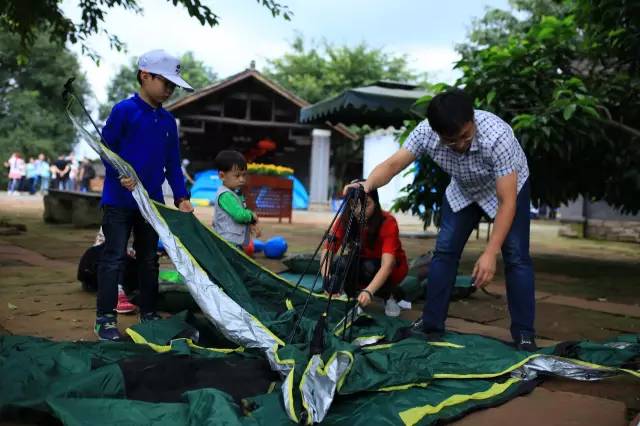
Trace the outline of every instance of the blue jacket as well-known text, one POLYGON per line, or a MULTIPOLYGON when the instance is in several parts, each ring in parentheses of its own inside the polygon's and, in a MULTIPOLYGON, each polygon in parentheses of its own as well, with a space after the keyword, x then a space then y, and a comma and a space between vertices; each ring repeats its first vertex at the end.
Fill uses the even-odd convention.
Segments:
MULTIPOLYGON (((124 100, 114 106, 102 132, 103 137, 110 149, 119 155, 133 167, 152 200, 164 203, 162 184, 166 178, 172 189, 175 199, 187 197, 188 193, 185 186, 182 171, 176 122, 173 116, 161 107, 154 109, 136 94, 132 97, 124 100)), ((119 175, 109 164, 105 163, 106 173, 101 204, 117 207, 137 209, 137 205, 131 193, 119 183, 119 175)))

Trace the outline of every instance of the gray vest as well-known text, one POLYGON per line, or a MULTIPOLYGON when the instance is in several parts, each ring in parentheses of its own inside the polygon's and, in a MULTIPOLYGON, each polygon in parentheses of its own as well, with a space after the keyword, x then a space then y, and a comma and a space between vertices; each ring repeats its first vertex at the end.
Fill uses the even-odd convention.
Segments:
POLYGON ((242 224, 236 223, 230 215, 223 209, 219 206, 218 202, 219 196, 226 192, 229 192, 240 201, 241 201, 237 194, 222 184, 218 190, 216 196, 216 206, 214 216, 214 230, 226 240, 234 244, 245 245, 249 243, 249 226, 246 224, 242 224))

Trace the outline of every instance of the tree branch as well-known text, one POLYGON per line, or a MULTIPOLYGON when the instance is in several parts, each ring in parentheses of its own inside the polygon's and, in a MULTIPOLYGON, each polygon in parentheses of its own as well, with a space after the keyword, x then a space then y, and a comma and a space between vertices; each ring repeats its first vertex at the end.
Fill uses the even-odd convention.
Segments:
POLYGON ((620 129, 637 137, 640 137, 640 130, 626 125, 622 123, 612 120, 613 119, 598 118, 598 121, 611 126, 620 129))

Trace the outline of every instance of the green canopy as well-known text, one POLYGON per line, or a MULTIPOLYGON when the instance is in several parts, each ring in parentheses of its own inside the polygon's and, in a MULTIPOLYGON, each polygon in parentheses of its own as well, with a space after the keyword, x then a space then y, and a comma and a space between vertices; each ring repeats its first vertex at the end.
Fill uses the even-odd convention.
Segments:
POLYGON ((413 105, 420 98, 427 95, 426 91, 414 85, 384 81, 380 81, 371 85, 349 89, 334 97, 319 102, 301 109, 300 114, 300 121, 304 123, 323 122, 341 123, 347 125, 367 125, 384 127, 393 126, 398 128, 403 125, 403 121, 411 118, 413 105))

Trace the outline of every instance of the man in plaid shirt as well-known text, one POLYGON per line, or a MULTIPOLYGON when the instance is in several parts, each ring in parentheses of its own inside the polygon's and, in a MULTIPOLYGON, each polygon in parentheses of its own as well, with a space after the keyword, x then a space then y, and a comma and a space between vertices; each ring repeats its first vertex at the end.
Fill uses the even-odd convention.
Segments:
POLYGON ((497 253, 502 251, 505 268, 508 302, 512 322, 511 333, 517 349, 535 352, 534 327, 535 308, 533 267, 529 252, 530 224, 530 196, 529 173, 526 157, 510 126, 492 113, 473 109, 473 100, 461 90, 454 89, 435 96, 427 108, 427 118, 414 129, 401 149, 374 169, 362 185, 366 192, 386 184, 397 174, 423 154, 429 155, 451 178, 441 209, 441 225, 429 273, 427 298, 424 307, 422 322, 416 324, 417 332, 426 334, 431 338, 440 336, 444 331, 451 291, 455 281, 460 257, 470 234, 484 214, 494 220, 494 228, 486 248, 475 264, 473 271, 474 285, 479 288, 486 286, 495 274, 497 253))

